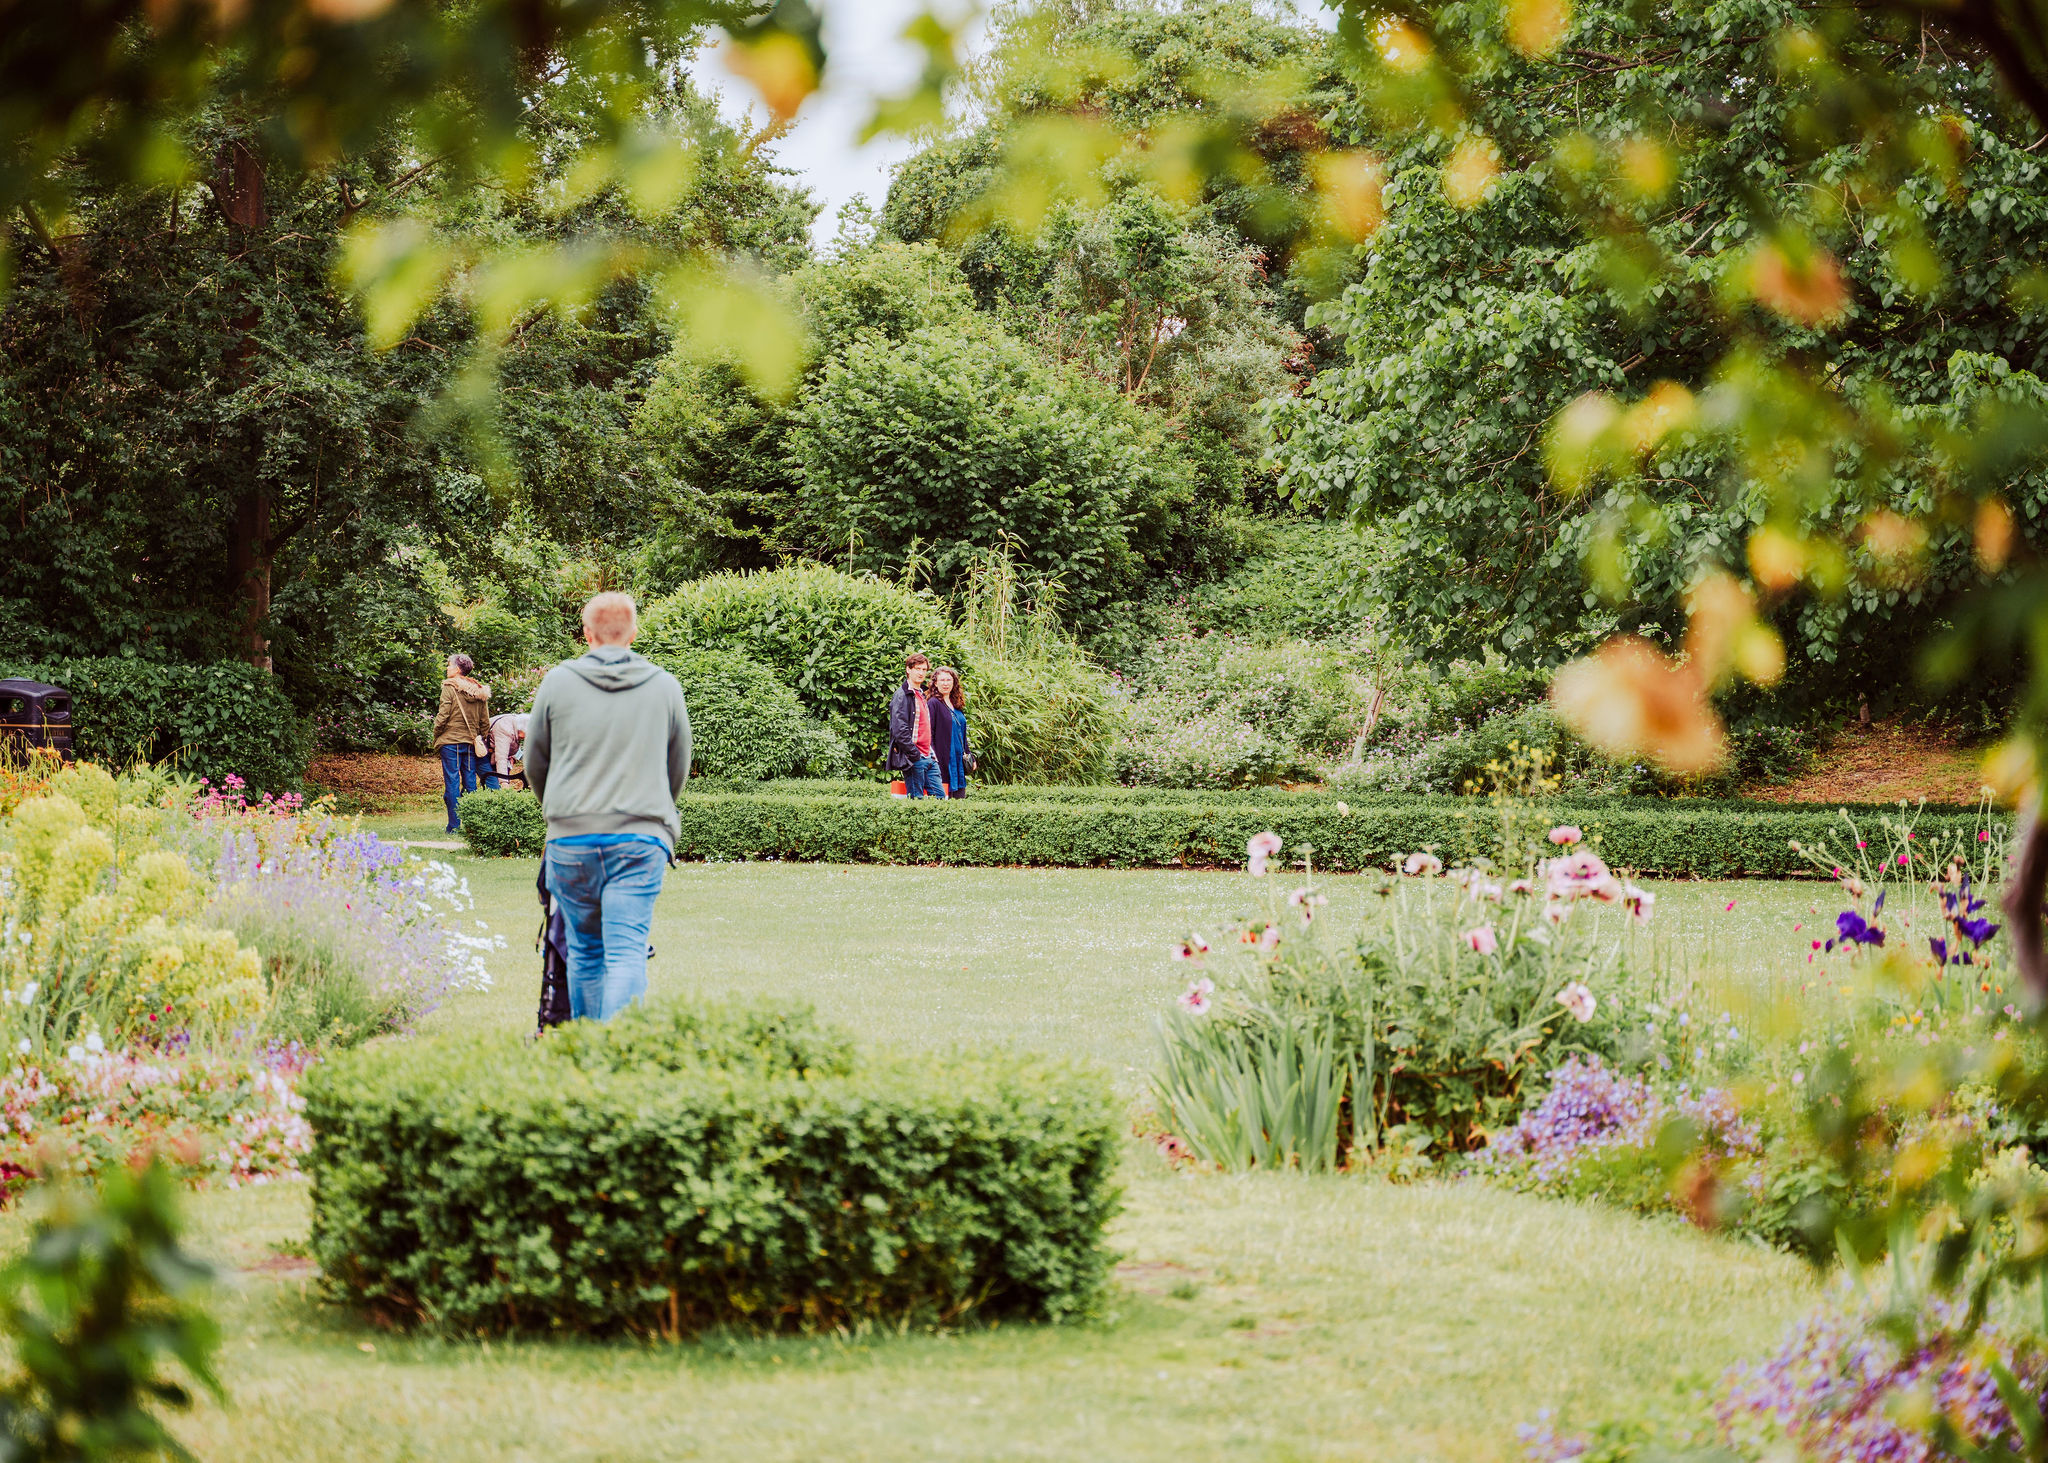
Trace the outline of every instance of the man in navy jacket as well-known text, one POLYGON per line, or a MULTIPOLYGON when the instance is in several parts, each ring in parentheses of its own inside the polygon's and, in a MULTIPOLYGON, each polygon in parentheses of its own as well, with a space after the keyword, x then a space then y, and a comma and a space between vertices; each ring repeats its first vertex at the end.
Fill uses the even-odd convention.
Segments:
POLYGON ((903 772, 909 797, 945 797, 944 782, 932 747, 930 713, 921 689, 930 669, 927 656, 914 651, 905 658, 906 676, 892 697, 889 713, 889 748, 887 765, 890 770, 903 772))

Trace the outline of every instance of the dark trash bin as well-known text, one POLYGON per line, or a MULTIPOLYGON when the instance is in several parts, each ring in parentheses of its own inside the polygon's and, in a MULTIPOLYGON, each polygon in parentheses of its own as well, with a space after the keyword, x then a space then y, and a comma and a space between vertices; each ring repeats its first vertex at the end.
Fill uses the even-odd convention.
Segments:
POLYGON ((16 749, 47 748, 58 752, 67 760, 72 759, 72 696, 65 688, 22 679, 0 679, 0 739, 12 744, 16 749))

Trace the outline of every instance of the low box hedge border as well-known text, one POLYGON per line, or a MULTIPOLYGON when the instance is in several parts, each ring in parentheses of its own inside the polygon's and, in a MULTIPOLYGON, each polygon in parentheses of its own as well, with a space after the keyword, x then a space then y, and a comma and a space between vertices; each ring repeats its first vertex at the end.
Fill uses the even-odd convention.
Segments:
POLYGON ((863 1059, 836 1033, 762 1009, 713 1005, 639 1008, 602 1025, 581 1022, 543 1039, 462 1034, 355 1049, 311 1068, 303 1088, 312 1129, 313 1250, 333 1295, 385 1321, 453 1335, 508 1333, 680 1335, 710 1326, 950 1325, 992 1318, 1070 1320, 1096 1310, 1114 1257, 1103 1236, 1117 1208, 1121 1120, 1105 1077, 1078 1065, 1003 1052, 926 1055, 913 1060, 863 1059))
MULTIPOLYGON (((1291 847, 1309 844, 1318 867, 1338 873, 1391 868, 1413 850, 1432 849, 1450 860, 1480 848, 1489 808, 1482 800, 1431 798, 1348 803, 1330 794, 1296 794, 1268 801, 1227 801, 1187 795, 1179 802, 1108 798, 1093 802, 996 798, 943 801, 875 797, 841 790, 790 791, 787 783, 756 792, 689 791, 680 800, 680 860, 760 859, 981 866, 1240 867, 1251 835, 1271 828, 1291 847)), ((1855 816, 1867 832, 1891 809, 1861 811, 1755 804, 1582 800, 1553 804, 1554 817, 1584 827, 1611 864, 1665 877, 1784 877, 1813 873, 1813 864, 1792 845, 1848 847, 1854 838, 1844 817, 1855 816)), ((478 793, 460 803, 465 837, 477 854, 538 856, 546 835, 539 807, 528 793, 478 793)), ((1981 828, 2004 838, 2007 820, 1968 812, 1911 812, 1920 842, 1931 847, 1954 835, 1973 841, 1981 828)))

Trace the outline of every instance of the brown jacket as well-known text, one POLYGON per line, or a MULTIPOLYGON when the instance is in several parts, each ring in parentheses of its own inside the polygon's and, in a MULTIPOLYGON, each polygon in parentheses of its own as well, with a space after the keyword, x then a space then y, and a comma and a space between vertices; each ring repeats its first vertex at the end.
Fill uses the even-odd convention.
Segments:
POLYGON ((435 751, 447 745, 473 746, 473 737, 488 734, 490 717, 488 709, 489 687, 466 677, 455 676, 444 679, 433 727, 435 751))

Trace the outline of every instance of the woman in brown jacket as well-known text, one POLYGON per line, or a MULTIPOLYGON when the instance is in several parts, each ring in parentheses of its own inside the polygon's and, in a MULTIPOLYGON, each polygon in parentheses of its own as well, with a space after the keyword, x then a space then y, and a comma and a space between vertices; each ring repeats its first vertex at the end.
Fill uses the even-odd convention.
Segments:
POLYGON ((460 832, 457 808, 460 796, 477 788, 476 738, 488 735, 490 687, 472 679, 474 664, 469 656, 457 653, 449 658, 433 728, 434 746, 442 764, 448 833, 460 832))

